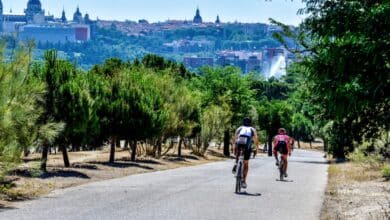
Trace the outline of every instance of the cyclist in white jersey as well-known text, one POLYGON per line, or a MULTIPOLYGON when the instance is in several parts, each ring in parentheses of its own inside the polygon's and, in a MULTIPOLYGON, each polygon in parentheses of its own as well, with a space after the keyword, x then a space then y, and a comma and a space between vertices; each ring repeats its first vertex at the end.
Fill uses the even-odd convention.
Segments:
POLYGON ((232 142, 233 148, 233 150, 236 156, 236 160, 233 169, 234 174, 236 171, 239 153, 239 149, 241 149, 242 148, 244 156, 244 181, 242 185, 243 189, 247 187, 246 181, 249 168, 249 162, 250 156, 252 152, 252 143, 256 144, 255 145, 255 156, 258 152, 259 144, 257 133, 255 128, 251 127, 251 120, 248 118, 244 118, 243 123, 243 125, 239 127, 236 131, 232 142))

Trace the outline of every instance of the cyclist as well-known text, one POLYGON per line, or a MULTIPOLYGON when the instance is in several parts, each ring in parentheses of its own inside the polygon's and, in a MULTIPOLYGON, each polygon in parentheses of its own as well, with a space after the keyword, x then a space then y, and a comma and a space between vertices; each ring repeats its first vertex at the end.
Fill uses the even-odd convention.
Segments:
POLYGON ((243 189, 247 188, 247 186, 246 182, 249 166, 249 160, 251 155, 252 149, 252 144, 254 141, 255 147, 255 151, 254 149, 255 156, 258 152, 259 143, 257 133, 255 128, 251 127, 251 122, 250 118, 244 118, 243 121, 243 125, 239 127, 236 131, 232 142, 233 148, 233 150, 236 156, 236 159, 235 164, 233 168, 233 173, 237 172, 236 171, 238 161, 239 157, 239 152, 241 148, 243 150, 244 158, 244 180, 242 184, 243 189))
POLYGON ((287 170, 288 162, 287 160, 288 156, 291 156, 291 146, 292 138, 291 138, 286 134, 286 130, 284 128, 280 128, 278 131, 278 136, 277 134, 274 138, 273 145, 273 151, 276 161, 276 166, 279 166, 278 153, 279 152, 280 152, 285 163, 285 165, 284 176, 287 177, 287 170))

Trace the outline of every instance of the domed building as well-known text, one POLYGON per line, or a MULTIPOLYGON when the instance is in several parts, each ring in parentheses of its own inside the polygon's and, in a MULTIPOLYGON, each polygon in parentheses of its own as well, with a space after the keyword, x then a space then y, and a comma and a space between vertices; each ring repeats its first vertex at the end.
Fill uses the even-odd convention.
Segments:
POLYGON ((27 4, 27 9, 25 9, 25 12, 27 23, 41 23, 45 21, 45 13, 43 9, 42 11, 42 6, 40 0, 29 0, 27 4))
POLYGON ((76 11, 73 16, 73 22, 80 23, 84 22, 83 21, 83 17, 79 9, 79 7, 77 7, 76 11))

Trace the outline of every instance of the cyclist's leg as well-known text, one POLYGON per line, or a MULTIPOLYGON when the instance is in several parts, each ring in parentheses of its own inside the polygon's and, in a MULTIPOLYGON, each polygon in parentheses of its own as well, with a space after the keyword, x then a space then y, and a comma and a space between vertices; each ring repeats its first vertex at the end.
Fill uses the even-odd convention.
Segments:
POLYGON ((287 171, 288 163, 287 157, 289 156, 287 154, 283 154, 282 159, 283 157, 284 163, 284 173, 288 172, 287 171))
POLYGON ((234 174, 236 173, 237 167, 238 162, 241 150, 240 145, 236 145, 236 147, 234 153, 236 158, 232 171, 233 175, 234 174))
POLYGON ((246 183, 247 176, 249 168, 249 161, 251 153, 251 149, 245 149, 243 153, 244 153, 244 182, 246 183))
POLYGON ((239 159, 239 153, 240 149, 237 149, 239 147, 237 147, 235 153, 235 157, 236 157, 235 163, 237 164, 239 159))

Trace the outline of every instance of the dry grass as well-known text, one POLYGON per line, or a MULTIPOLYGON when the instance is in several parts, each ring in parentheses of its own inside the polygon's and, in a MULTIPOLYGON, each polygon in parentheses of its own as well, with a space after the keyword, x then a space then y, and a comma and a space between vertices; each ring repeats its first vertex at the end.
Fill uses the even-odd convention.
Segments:
MULTIPOLYGON (((324 150, 323 147, 324 146, 322 140, 318 139, 317 139, 310 144, 310 142, 306 142, 300 141, 300 145, 300 149, 312 150, 317 151, 322 151, 324 150)), ((295 145, 294 148, 297 149, 299 148, 298 145, 298 141, 295 141, 295 145)))
POLYGON ((22 164, 7 178, 12 180, 10 184, 0 187, 0 208, 10 206, 14 202, 30 199, 47 194, 56 189, 66 188, 92 182, 99 181, 136 174, 176 168, 197 165, 225 159, 220 151, 216 149, 211 149, 207 151, 206 155, 202 157, 191 154, 191 151, 183 149, 182 158, 178 158, 175 154, 169 154, 160 159, 145 157, 138 157, 136 162, 131 162, 129 153, 128 151, 117 149, 115 163, 107 163, 109 156, 108 151, 69 152, 71 166, 70 168, 63 167, 62 155, 60 153, 55 155, 49 155, 48 166, 48 173, 43 173, 39 171, 39 159, 40 155, 32 155, 25 159, 25 163, 22 164))
POLYGON ((321 219, 326 220, 341 219, 390 219, 390 184, 383 179, 379 167, 374 164, 365 164, 353 162, 346 163, 330 164, 328 172, 329 178, 323 208, 322 207, 321 219))

